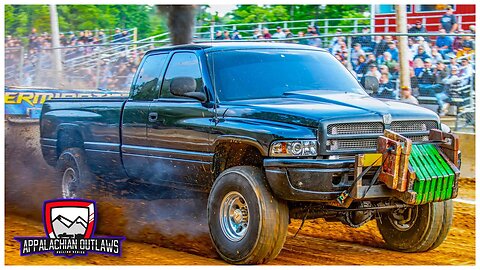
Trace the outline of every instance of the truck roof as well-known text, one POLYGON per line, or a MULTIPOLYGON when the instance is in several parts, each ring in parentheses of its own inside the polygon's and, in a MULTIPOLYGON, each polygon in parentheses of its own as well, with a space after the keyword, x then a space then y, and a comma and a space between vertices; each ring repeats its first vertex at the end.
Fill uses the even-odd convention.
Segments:
POLYGON ((298 49, 311 50, 326 51, 326 50, 319 48, 311 46, 289 43, 265 42, 252 42, 234 41, 229 42, 207 42, 186 44, 180 45, 166 46, 153 49, 148 51, 147 54, 150 53, 163 51, 184 50, 194 50, 203 49, 207 51, 216 51, 238 49, 265 49, 263 48, 272 49, 298 49))

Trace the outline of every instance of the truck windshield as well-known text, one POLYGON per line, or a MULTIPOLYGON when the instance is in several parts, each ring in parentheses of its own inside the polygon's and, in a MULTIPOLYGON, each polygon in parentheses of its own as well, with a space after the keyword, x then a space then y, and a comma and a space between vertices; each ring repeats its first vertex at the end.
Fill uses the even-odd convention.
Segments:
POLYGON ((207 54, 210 73, 220 101, 226 101, 281 97, 287 92, 306 90, 335 91, 366 94, 357 81, 341 63, 328 53, 320 51, 310 50, 280 49, 240 49, 236 50, 211 52, 207 54))

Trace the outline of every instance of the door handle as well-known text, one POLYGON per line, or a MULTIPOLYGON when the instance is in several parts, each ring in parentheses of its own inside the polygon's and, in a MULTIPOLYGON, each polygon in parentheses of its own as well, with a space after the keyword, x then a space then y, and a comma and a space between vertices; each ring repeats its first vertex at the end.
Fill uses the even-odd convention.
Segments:
POLYGON ((158 113, 154 112, 150 112, 148 118, 150 123, 151 122, 156 122, 158 119, 158 113))

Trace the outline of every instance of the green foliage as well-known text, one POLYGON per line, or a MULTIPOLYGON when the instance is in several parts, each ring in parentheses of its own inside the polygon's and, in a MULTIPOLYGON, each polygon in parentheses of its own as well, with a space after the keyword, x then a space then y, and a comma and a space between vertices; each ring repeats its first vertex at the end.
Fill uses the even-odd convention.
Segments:
MULTIPOLYGON (((123 28, 131 29, 137 26, 139 39, 158 34, 168 31, 165 15, 157 13, 155 6, 145 5, 57 5, 59 19, 60 31, 70 31, 123 28)), ((204 26, 201 31, 207 33, 212 22, 217 25, 222 24, 256 23, 280 21, 337 18, 345 18, 364 17, 362 13, 369 10, 369 5, 238 5, 236 9, 223 17, 207 12, 208 5, 197 5, 196 26, 204 26)), ((29 34, 32 27, 36 28, 38 33, 50 32, 50 21, 48 5, 5 5, 5 26, 6 34, 23 37, 29 34)), ((352 24, 351 20, 345 19, 332 24, 329 26, 344 26, 352 24)), ((303 30, 307 23, 290 24, 289 27, 296 27, 297 31, 303 30)), ((239 27, 239 30, 247 30, 256 26, 239 27)), ((336 29, 330 28, 331 32, 336 29)))
MULTIPOLYGON (((57 5, 59 20, 60 31, 72 31, 104 29, 113 29, 117 27, 130 29, 130 28, 138 27, 138 38, 140 39, 156 33, 166 31, 165 18, 155 12, 154 7, 147 5, 57 5)), ((24 36, 29 34, 32 27, 36 27, 38 32, 50 32, 50 15, 48 5, 5 5, 5 28, 7 34, 18 36, 24 36)))

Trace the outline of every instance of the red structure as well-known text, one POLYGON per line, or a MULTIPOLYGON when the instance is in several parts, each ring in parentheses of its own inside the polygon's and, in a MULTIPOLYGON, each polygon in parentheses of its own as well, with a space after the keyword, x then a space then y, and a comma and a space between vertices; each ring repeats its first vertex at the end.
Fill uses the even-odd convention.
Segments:
MULTIPOLYGON (((432 5, 418 5, 412 4, 407 6, 407 18, 408 24, 414 24, 420 20, 429 32, 434 32, 438 31, 441 17, 445 14, 445 10, 448 5, 444 4, 432 5)), ((375 32, 396 32, 396 26, 395 9, 394 5, 375 5, 375 12, 374 16, 375 24, 375 32)), ((459 25, 458 29, 468 30, 471 25, 475 25, 475 5, 456 5, 452 4, 453 11, 459 25)))

